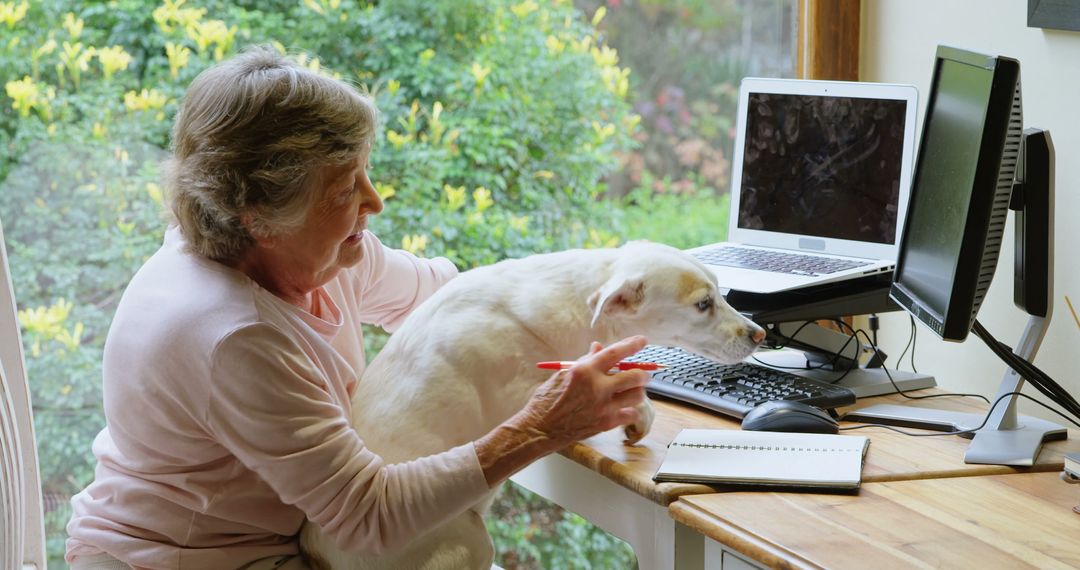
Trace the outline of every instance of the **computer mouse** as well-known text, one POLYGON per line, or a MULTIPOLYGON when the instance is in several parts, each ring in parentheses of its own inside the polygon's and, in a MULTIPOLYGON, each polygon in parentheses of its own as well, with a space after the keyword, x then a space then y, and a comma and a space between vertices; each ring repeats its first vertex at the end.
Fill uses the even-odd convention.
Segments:
POLYGON ((754 431, 771 431, 821 433, 836 434, 839 428, 838 422, 822 409, 798 401, 771 400, 761 404, 751 409, 744 417, 742 421, 742 429, 754 431))

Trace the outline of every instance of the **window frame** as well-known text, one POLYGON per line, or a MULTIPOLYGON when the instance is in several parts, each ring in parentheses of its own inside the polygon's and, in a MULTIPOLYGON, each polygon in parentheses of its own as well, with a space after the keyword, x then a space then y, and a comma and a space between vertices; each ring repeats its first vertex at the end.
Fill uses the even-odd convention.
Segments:
POLYGON ((859 75, 861 0, 799 0, 798 5, 796 52, 796 77, 803 79, 858 81, 859 75))

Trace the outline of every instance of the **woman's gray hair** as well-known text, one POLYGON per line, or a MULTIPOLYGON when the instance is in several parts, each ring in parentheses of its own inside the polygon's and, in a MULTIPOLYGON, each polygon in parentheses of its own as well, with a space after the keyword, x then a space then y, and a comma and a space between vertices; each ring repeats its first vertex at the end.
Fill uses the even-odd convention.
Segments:
POLYGON ((303 67, 271 47, 257 46, 203 71, 189 86, 172 127, 172 156, 165 164, 163 179, 172 213, 192 251, 211 259, 228 262, 236 259, 254 244, 253 236, 270 236, 290 233, 301 225, 314 204, 322 198, 309 182, 321 166, 346 163, 375 141, 378 115, 372 99, 347 83, 303 67))

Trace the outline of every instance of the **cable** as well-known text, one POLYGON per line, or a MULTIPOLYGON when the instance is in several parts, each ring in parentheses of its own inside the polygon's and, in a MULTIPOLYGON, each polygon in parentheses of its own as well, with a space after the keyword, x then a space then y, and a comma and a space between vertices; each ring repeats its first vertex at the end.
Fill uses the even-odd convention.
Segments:
MULTIPOLYGON (((1080 404, 1058 383, 1032 363, 1015 353, 1009 346, 993 337, 977 319, 972 325, 972 332, 983 341, 1008 366, 1023 379, 1035 386, 1038 390, 1075 417, 1080 418, 1080 404)), ((998 397, 992 404, 980 425, 974 428, 948 432, 914 433, 899 429, 894 426, 879 424, 866 424, 839 428, 844 431, 874 427, 880 427, 913 437, 919 437, 966 434, 975 432, 985 427, 997 405, 1006 398, 1012 396, 1021 396, 1037 404, 1059 416, 1074 426, 1080 427, 1079 423, 1062 412, 1020 391, 1010 391, 998 397)), ((944 395, 919 396, 919 399, 944 395)), ((869 340, 869 336, 865 332, 860 330, 863 335, 869 340)), ((913 399, 917 397, 907 396, 898 390, 900 394, 913 399)))
MULTIPOLYGON (((850 343, 857 340, 860 334, 875 354, 879 352, 877 345, 866 331, 862 329, 855 329, 849 324, 839 318, 826 319, 836 323, 841 329, 847 329, 850 333, 847 340, 839 350, 833 353, 832 359, 817 366, 808 365, 804 367, 773 365, 765 362, 753 355, 753 359, 761 365, 778 369, 797 370, 819 370, 831 365, 835 365, 850 343)), ((881 368, 894 389, 894 393, 910 400, 918 400, 948 397, 970 397, 980 399, 990 405, 990 401, 985 395, 970 393, 957 393, 953 392, 912 396, 906 392, 918 390, 914 389, 906 391, 900 388, 886 367, 882 366, 881 368)), ((785 336, 774 329, 774 333, 786 342, 771 346, 775 348, 784 348, 789 344, 794 341, 796 336, 807 326, 816 323, 808 320, 803 322, 790 336, 785 336)), ((841 381, 852 371, 859 367, 857 356, 848 368, 836 378, 828 382, 835 385, 841 381)), ((914 370, 914 345, 916 338, 916 324, 912 317, 910 323, 912 330, 909 343, 912 347, 912 367, 914 370)), ((1037 388, 1053 401, 1072 412, 1068 407, 1060 403, 1054 396, 1043 391, 1039 384, 1032 382, 1037 388)), ((1020 358, 1012 354, 1010 349, 1002 343, 997 342, 1000 346, 1005 347, 1007 354, 1020 358)), ((1009 358, 1002 357, 1008 364, 1009 358)), ((901 359, 907 350, 906 347, 904 353, 901 353, 901 359)), ((1080 410, 1080 404, 1077 404, 1077 409, 1080 410)), ((1071 399, 1066 392, 1065 396, 1071 399)), ((1079 418, 1080 414, 1076 414, 1079 418)))
POLYGON ((1014 391, 1003 394, 995 400, 978 426, 970 429, 947 432, 917 433, 909 432, 890 425, 882 424, 867 423, 860 425, 839 428, 840 431, 846 431, 876 427, 888 429, 908 436, 917 437, 922 437, 956 435, 976 432, 985 426, 997 405, 1006 398, 1010 396, 1021 396, 1039 405, 1056 414, 1080 429, 1080 424, 1059 411, 1040 401, 1028 395, 1018 391, 1014 391))
MULTIPOLYGON (((835 366, 850 343, 857 339, 853 333, 838 351, 833 352, 831 359, 818 365, 811 366, 809 363, 804 366, 784 366, 771 364, 761 360, 756 355, 752 357, 756 362, 765 366, 783 370, 819 370, 835 366)), ((784 342, 779 344, 771 345, 771 348, 780 349, 785 348, 792 342, 796 342, 796 336, 806 327, 816 323, 816 321, 808 320, 802 323, 790 336, 786 336, 781 333, 778 328, 773 329, 774 334, 780 337, 784 342)), ((856 357, 846 371, 838 378, 832 381, 834 384, 839 381, 852 370, 858 367, 858 361, 856 357)), ((845 325, 842 321, 837 321, 845 325)))
MULTIPOLYGON (((882 367, 882 369, 893 386, 896 393, 907 399, 918 400, 945 397, 973 397, 981 399, 989 404, 989 399, 981 394, 961 393, 950 393, 934 394, 915 396, 910 396, 898 386, 886 367, 882 367)), ((854 334, 862 334, 871 344, 872 349, 876 351, 877 347, 873 343, 865 331, 858 329, 854 334)))
POLYGON ((977 320, 973 325, 973 332, 998 356, 1016 373, 1033 385, 1042 393, 1075 414, 1080 408, 1072 396, 1048 376, 1032 364, 1013 352, 1011 348, 994 338, 977 320))
POLYGON ((900 354, 893 369, 899 371, 899 368, 904 358, 915 339, 915 325, 914 318, 909 314, 910 326, 909 338, 903 350, 900 354))
POLYGON ((994 338, 983 326, 979 321, 975 320, 972 327, 972 332, 987 344, 989 348, 1022 378, 1035 387, 1054 402, 1076 417, 1080 418, 1080 404, 1064 388, 1036 366, 1018 355, 1007 345, 994 338))
MULTIPOLYGON (((1011 347, 993 337, 979 321, 975 319, 971 331, 978 337, 1011 369, 1054 403, 1060 406, 1075 417, 1080 419, 1080 403, 1059 384, 1033 364, 1015 353, 1011 347)), ((1063 413, 1032 397, 1019 391, 1013 391, 1002 395, 995 400, 983 421, 978 427, 968 430, 927 434, 915 434, 882 424, 869 424, 840 429, 848 430, 869 427, 881 427, 911 436, 952 435, 971 433, 985 426, 993 410, 1007 396, 1021 396, 1055 413, 1079 428, 1079 424, 1063 413)), ((849 345, 862 335, 876 355, 878 351, 876 343, 865 330, 854 328, 842 320, 833 318, 829 320, 852 332, 842 347, 834 353, 831 360, 818 366, 795 367, 773 366, 774 368, 802 370, 807 369, 821 369, 830 365, 835 365, 849 345)), ((981 394, 959 393, 948 393, 911 396, 898 386, 886 367, 881 367, 897 394, 911 400, 918 400, 945 397, 972 397, 979 398, 990 404, 990 400, 981 394)), ((916 372, 914 359, 917 336, 917 328, 913 317, 909 316, 911 331, 908 344, 897 361, 902 360, 910 345, 912 370, 916 372)), ((800 331, 815 321, 805 321, 789 337, 774 331, 785 341, 773 348, 783 348, 793 341, 800 331)), ((852 365, 830 383, 837 384, 859 365, 857 356, 852 361, 852 365)), ((765 366, 772 366, 754 356, 755 360, 765 366)))
MULTIPOLYGON (((879 352, 876 344, 863 329, 855 329, 849 324, 839 318, 826 319, 836 323, 841 329, 845 328, 852 332, 842 347, 834 353, 833 359, 818 366, 795 367, 791 366, 777 366, 766 363, 754 356, 754 360, 763 365, 779 369, 798 370, 813 370, 822 369, 831 364, 834 365, 852 341, 856 340, 860 334, 865 338, 874 353, 879 352)), ((911 400, 917 400, 946 397, 971 397, 978 398, 989 404, 989 399, 981 394, 963 393, 947 393, 912 396, 898 386, 886 367, 882 366, 882 370, 893 387, 895 393, 911 400)), ((837 377, 829 381, 830 385, 840 383, 852 370, 858 369, 859 365, 857 358, 852 360, 852 365, 837 377)), ((800 331, 807 326, 814 323, 814 321, 806 321, 789 336, 784 336, 777 333, 781 338, 789 343, 794 340, 800 331)), ((788 343, 782 343, 774 348, 784 348, 788 343)), ((914 320, 910 322, 914 327, 914 320)))
POLYGON ((913 372, 918 373, 915 363, 915 350, 917 343, 917 328, 914 317, 909 314, 909 317, 911 329, 911 340, 912 338, 910 361, 911 367, 913 372))

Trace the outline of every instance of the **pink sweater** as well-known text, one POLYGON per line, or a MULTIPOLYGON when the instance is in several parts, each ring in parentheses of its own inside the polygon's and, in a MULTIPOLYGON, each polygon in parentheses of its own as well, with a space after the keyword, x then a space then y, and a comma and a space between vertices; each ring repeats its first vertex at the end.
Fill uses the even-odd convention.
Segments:
POLYGON ((92 445, 98 462, 93 483, 72 499, 73 516, 68 525, 67 558, 104 552, 139 568, 235 568, 259 558, 298 552, 295 536, 306 517, 316 523, 348 550, 377 552, 393 547, 457 515, 489 491, 472 444, 403 464, 388 465, 365 448, 361 436, 349 426, 350 398, 365 364, 360 323, 374 323, 393 331, 415 307, 458 272, 447 259, 426 260, 383 246, 370 232, 364 236, 364 259, 320 290, 319 314, 313 315, 281 300, 235 270, 183 251, 180 231, 170 228, 163 246, 134 276, 120 303, 105 346, 103 367, 106 425, 92 445))

